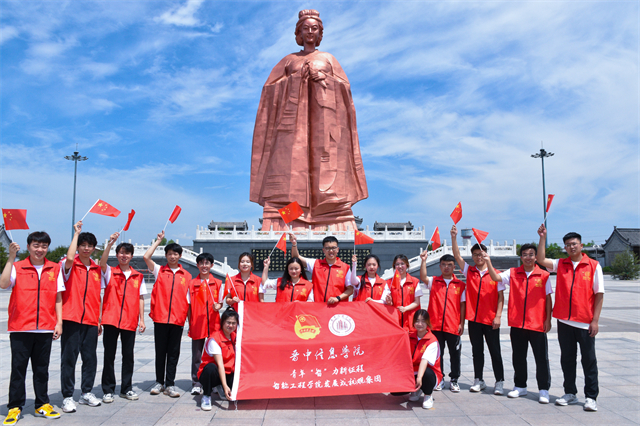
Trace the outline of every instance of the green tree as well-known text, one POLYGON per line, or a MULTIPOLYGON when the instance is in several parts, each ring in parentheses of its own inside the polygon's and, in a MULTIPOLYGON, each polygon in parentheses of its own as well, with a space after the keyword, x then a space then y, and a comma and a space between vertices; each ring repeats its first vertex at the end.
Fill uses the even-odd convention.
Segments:
POLYGON ((626 251, 617 255, 611 265, 611 270, 613 277, 623 280, 630 280, 638 278, 640 275, 640 266, 638 257, 632 252, 626 249, 626 251))
POLYGON ((5 245, 0 244, 0 273, 3 271, 5 266, 8 259, 8 250, 3 246, 5 245))
POLYGON ((49 251, 46 256, 47 259, 54 262, 59 262, 62 258, 62 257, 66 255, 68 250, 68 246, 59 246, 54 249, 49 251))
POLYGON ((552 259, 560 259, 568 257, 566 253, 562 250, 564 249, 556 243, 551 243, 546 249, 546 257, 552 259))

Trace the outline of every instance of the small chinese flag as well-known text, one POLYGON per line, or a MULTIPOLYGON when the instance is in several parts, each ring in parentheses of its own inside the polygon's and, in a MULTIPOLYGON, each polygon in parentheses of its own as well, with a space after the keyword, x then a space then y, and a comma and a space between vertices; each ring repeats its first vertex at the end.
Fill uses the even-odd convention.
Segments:
POLYGON ((126 225, 124 226, 123 231, 128 231, 129 229, 130 224, 135 214, 135 211, 132 209, 130 213, 128 215, 128 219, 126 225))
POLYGON ((170 222, 173 223, 175 222, 181 212, 181 208, 177 205, 176 205, 169 219, 170 222))
POLYGON ((294 201, 288 205, 283 208, 278 210, 279 213, 283 219, 285 223, 289 224, 288 223, 298 218, 303 215, 303 211, 298 202, 294 201))
POLYGON ((315 316, 306 314, 307 315, 298 315, 297 318, 301 325, 314 327, 321 328, 320 322, 318 320, 315 316))
POLYGON ((437 248, 441 247, 441 241, 438 227, 436 225, 436 227, 432 236, 430 240, 432 244, 432 250, 436 250, 437 248))
POLYGON ((26 220, 27 209, 2 209, 5 228, 6 231, 12 230, 29 229, 26 220))
MULTIPOLYGON (((235 296, 239 298, 239 296, 232 279, 230 278, 228 274, 226 275, 225 284, 225 297, 227 294, 231 294, 231 288, 235 294, 235 296)), ((233 296, 234 295, 230 296, 233 297, 233 296)))
POLYGON ((203 303, 201 304, 205 304, 207 299, 206 290, 206 286, 208 285, 208 281, 201 281, 198 293, 198 299, 203 303))
POLYGON ((450 216, 456 225, 459 222, 462 217, 462 211, 461 202, 459 202, 453 211, 450 216))
POLYGON ((547 202, 546 213, 548 213, 550 208, 550 206, 552 202, 555 195, 553 194, 549 194, 547 198, 547 202))
POLYGON ((395 271, 393 279, 391 283, 391 287, 392 291, 394 289, 398 291, 402 290, 401 289, 401 279, 400 275, 398 271, 395 271))
POLYGON ((481 244, 484 239, 488 236, 488 232, 483 231, 473 228, 472 229, 473 233, 478 242, 478 244, 481 244))
POLYGON ((117 217, 120 213, 120 211, 108 203, 104 201, 99 199, 90 210, 89 213, 93 213, 101 215, 113 217, 117 217))
POLYGON ((355 245, 372 244, 375 242, 374 239, 356 230, 355 233, 355 245))
POLYGON ((286 235, 287 234, 283 233, 275 247, 281 250, 286 253, 286 235))

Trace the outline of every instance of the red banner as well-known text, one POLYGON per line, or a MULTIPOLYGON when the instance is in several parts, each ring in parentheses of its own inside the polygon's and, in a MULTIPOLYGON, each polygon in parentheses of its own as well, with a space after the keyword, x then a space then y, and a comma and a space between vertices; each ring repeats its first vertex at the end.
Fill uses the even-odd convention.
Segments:
POLYGON ((288 302, 284 303, 250 303, 240 302, 238 309, 240 316, 236 346, 236 364, 232 396, 234 400, 305 397, 392 392, 407 392, 415 390, 415 384, 408 335, 398 324, 395 307, 374 303, 359 302, 341 303, 331 306, 321 303, 288 302))

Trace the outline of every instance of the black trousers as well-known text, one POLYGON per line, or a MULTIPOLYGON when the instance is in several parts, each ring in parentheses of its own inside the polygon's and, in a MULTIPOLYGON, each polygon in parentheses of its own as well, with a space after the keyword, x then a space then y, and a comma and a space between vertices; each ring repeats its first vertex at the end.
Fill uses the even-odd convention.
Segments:
POLYGON ((519 328, 511 327, 510 333, 512 348, 512 359, 514 370, 514 383, 516 387, 527 388, 527 356, 529 343, 531 346, 536 365, 536 377, 539 390, 549 390, 551 380, 548 353, 548 343, 546 333, 519 328))
MULTIPOLYGON (((213 390, 217 386, 222 385, 222 382, 219 373, 217 364, 214 362, 206 365, 203 370, 199 377, 199 380, 203 387, 203 395, 210 396, 213 390)), ((229 374, 225 374, 225 380, 229 388, 231 389, 233 384, 234 376, 233 372, 229 374)))
POLYGON ((564 390, 565 394, 577 394, 576 379, 577 355, 577 344, 580 344, 581 359, 585 380, 584 393, 587 398, 596 399, 599 393, 598 378, 598 372, 595 345, 595 337, 590 337, 587 330, 574 327, 558 321, 558 338, 561 351, 561 366, 564 378, 564 390))
POLYGON ((42 333, 12 332, 10 335, 11 361, 11 368, 8 409, 16 408, 17 407, 22 409, 26 401, 26 390, 25 381, 28 363, 31 361, 33 376, 33 386, 35 394, 35 407, 38 408, 43 405, 49 403, 48 391, 49 365, 53 333, 42 333))
POLYGON ((441 354, 440 359, 440 366, 443 376, 445 371, 444 366, 444 352, 445 342, 448 347, 451 366, 451 370, 449 377, 456 382, 460 375, 461 357, 461 341, 460 336, 454 334, 441 331, 431 331, 437 339, 439 344, 441 354))
POLYGON ((427 368, 422 378, 422 383, 421 388, 422 392, 426 395, 431 395, 437 383, 437 378, 433 370, 427 368))
POLYGON ((197 374, 200 366, 205 343, 206 339, 196 339, 192 340, 192 357, 191 370, 192 386, 201 386, 197 374))
POLYGON ((494 375, 496 381, 504 381, 504 370, 500 346, 500 329, 495 329, 490 325, 472 321, 468 321, 468 328, 469 336, 472 347, 472 352, 475 378, 483 380, 484 356, 484 345, 483 336, 487 344, 491 358, 494 375))
POLYGON ((181 340, 183 332, 183 327, 173 324, 154 323, 154 337, 156 361, 156 382, 163 384, 167 387, 175 385, 175 380, 177 365, 179 360, 181 340))
POLYGON ((103 332, 104 360, 102 378, 102 389, 104 394, 111 393, 115 393, 116 379, 114 366, 117 348, 118 337, 119 335, 122 344, 121 351, 122 356, 121 379, 121 393, 125 393, 132 390, 132 379, 134 367, 134 357, 135 331, 120 329, 112 325, 103 325, 103 332))
POLYGON ((72 321, 63 320, 63 331, 61 339, 61 386, 62 394, 64 398, 73 396, 75 385, 75 367, 77 362, 78 354, 80 354, 82 360, 81 379, 81 389, 82 393, 86 393, 91 392, 94 384, 97 367, 97 354, 96 354, 98 335, 98 327, 90 325, 77 323, 72 321))

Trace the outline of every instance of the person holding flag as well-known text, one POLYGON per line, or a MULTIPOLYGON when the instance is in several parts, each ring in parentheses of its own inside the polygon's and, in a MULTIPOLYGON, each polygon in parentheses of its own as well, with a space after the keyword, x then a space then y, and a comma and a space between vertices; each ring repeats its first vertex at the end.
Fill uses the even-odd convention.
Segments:
POLYGON ((227 305, 237 311, 237 303, 241 301, 252 302, 264 302, 264 294, 260 292, 261 279, 253 273, 254 265, 254 258, 250 253, 244 252, 239 256, 238 265, 239 273, 229 279, 230 281, 225 282, 225 298, 227 305))
POLYGON ((443 376, 440 367, 440 349, 438 341, 431 331, 432 326, 428 312, 424 309, 420 309, 415 312, 413 319, 413 326, 416 331, 409 334, 413 365, 416 378, 416 390, 412 392, 409 398, 410 401, 418 401, 421 395, 424 394, 422 407, 430 410, 433 406, 433 401, 432 394, 436 385, 441 381, 443 376))
POLYGON ((399 325, 409 332, 414 332, 413 319, 416 310, 420 308, 420 299, 423 294, 417 278, 413 277, 407 273, 410 264, 408 258, 402 254, 394 256, 393 262, 393 266, 395 270, 394 278, 387 280, 387 286, 391 292, 385 298, 387 304, 395 306, 398 311, 399 325))
POLYGON ((465 297, 467 301, 465 310, 468 323, 469 338, 471 343, 474 368, 474 383, 470 388, 470 392, 479 392, 487 387, 483 379, 484 357, 484 337, 490 354, 495 378, 494 395, 504 395, 504 369, 500 347, 500 327, 504 301, 504 293, 505 287, 501 281, 493 281, 488 273, 488 269, 483 257, 483 252, 487 251, 486 246, 480 242, 474 245, 471 249, 474 266, 470 266, 462 257, 457 242, 458 231, 455 223, 451 229, 453 255, 466 280, 465 297))
MULTIPOLYGON (((387 296, 391 295, 387 282, 377 275, 379 268, 380 261, 377 255, 370 254, 365 257, 365 274, 358 276, 352 274, 351 278, 354 291, 353 301, 358 301, 367 302, 372 301, 378 303, 387 303, 387 296)), ((357 262, 357 256, 354 254, 352 262, 357 262)))
POLYGON ((190 281, 187 294, 189 329, 188 335, 192 340, 192 357, 191 370, 192 386, 191 395, 202 395, 202 386, 198 379, 198 372, 202 357, 205 340, 220 328, 220 318, 219 311, 222 307, 221 298, 221 281, 213 277, 210 271, 214 264, 214 257, 209 253, 200 253, 195 260, 200 274, 190 281))
POLYGON ((134 350, 136 329, 140 329, 140 334, 146 330, 144 319, 144 296, 147 290, 143 274, 129 266, 134 253, 134 245, 124 242, 119 244, 115 249, 118 266, 112 267, 107 264, 111 248, 121 234, 117 233, 112 234, 104 249, 100 262, 103 280, 106 285, 104 296, 100 321, 103 335, 104 355, 104 363, 102 377, 103 402, 111 404, 114 400, 116 381, 114 366, 119 335, 122 346, 122 361, 120 397, 130 400, 137 400, 138 396, 132 387, 132 379, 134 368, 134 350))
POLYGON ((268 272, 270 264, 270 259, 269 257, 264 260, 264 266, 262 276, 262 283, 260 289, 260 293, 264 294, 266 289, 277 289, 275 302, 281 302, 306 301, 313 302, 313 284, 308 280, 302 263, 298 257, 292 257, 285 263, 285 270, 282 277, 277 279, 268 279, 268 272))
POLYGON ((162 393, 176 399, 180 394, 175 387, 175 376, 180 353, 180 344, 189 306, 187 299, 187 294, 192 275, 179 264, 182 253, 182 247, 176 243, 167 244, 164 249, 167 262, 163 267, 157 264, 151 259, 165 235, 164 230, 158 234, 157 238, 147 251, 143 257, 149 271, 153 273, 155 280, 152 292, 149 317, 154 321, 154 339, 156 360, 155 364, 156 382, 150 392, 153 396, 162 393))

